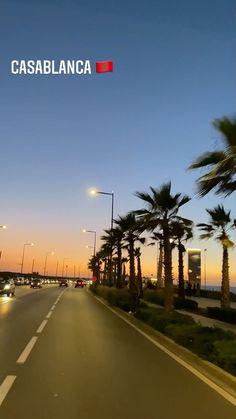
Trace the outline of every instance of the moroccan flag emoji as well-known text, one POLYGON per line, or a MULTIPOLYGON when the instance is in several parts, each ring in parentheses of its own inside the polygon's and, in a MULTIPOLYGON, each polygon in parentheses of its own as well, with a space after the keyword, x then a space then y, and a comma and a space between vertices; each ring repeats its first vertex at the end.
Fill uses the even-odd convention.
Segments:
POLYGON ((96 72, 99 73, 108 72, 112 72, 113 70, 113 62, 111 61, 102 61, 100 62, 96 62, 96 72))

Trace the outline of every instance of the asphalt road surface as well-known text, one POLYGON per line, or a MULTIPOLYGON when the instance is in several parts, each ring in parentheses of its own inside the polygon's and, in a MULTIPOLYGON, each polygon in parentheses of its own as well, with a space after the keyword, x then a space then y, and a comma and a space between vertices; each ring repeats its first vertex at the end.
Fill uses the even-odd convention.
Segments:
POLYGON ((236 407, 169 356, 97 300, 84 289, 72 288, 62 289, 57 286, 47 286, 42 289, 17 288, 15 298, 0 297, 0 419, 165 419, 236 419, 236 407))

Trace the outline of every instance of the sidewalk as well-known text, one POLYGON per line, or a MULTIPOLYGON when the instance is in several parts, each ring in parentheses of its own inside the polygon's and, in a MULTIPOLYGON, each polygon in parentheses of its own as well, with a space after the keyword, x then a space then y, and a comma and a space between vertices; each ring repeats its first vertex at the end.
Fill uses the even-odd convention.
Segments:
POLYGON ((236 335, 236 325, 231 324, 229 323, 223 322, 219 320, 210 318, 193 313, 183 310, 175 310, 178 312, 186 315, 190 315, 196 322, 196 323, 200 323, 203 326, 211 327, 215 327, 220 328, 224 330, 234 332, 236 335))
MULTIPOLYGON (((186 296, 186 298, 188 298, 197 302, 199 307, 204 308, 208 307, 206 306, 213 307, 220 307, 220 300, 213 299, 200 297, 189 296, 191 297, 186 296)), ((236 302, 231 302, 231 308, 232 308, 236 309, 236 302)))

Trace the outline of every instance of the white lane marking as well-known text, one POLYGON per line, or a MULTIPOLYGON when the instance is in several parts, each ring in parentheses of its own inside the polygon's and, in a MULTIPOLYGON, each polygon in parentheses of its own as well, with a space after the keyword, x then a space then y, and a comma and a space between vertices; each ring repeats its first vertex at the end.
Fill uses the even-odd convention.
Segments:
POLYGON ((55 309, 55 304, 51 307, 51 311, 55 309))
POLYGON ((41 324, 37 330, 36 333, 41 333, 46 325, 48 321, 49 320, 43 320, 41 324))
POLYGON ((10 389, 14 382, 16 378, 16 376, 14 376, 8 375, 3 382, 0 387, 0 407, 10 389))
POLYGON ((51 317, 52 313, 52 311, 49 311, 49 312, 46 317, 46 319, 49 319, 51 317))
POLYGON ((38 337, 35 336, 31 338, 31 339, 17 360, 17 363, 24 363, 27 359, 36 342, 38 338, 38 337))
POLYGON ((125 318, 103 302, 98 297, 94 296, 96 299, 108 309, 113 312, 116 316, 120 318, 129 325, 151 342, 157 347, 189 371, 214 390, 233 405, 236 406, 236 398, 231 395, 226 391, 213 382, 189 364, 170 351, 152 338, 125 318))

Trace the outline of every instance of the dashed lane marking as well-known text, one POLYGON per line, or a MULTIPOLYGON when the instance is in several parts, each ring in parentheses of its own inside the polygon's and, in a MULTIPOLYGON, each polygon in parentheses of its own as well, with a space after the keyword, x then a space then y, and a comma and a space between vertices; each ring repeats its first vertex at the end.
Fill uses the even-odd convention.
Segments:
POLYGON ((6 396, 13 384, 16 378, 16 376, 10 375, 6 377, 0 387, 0 407, 3 402, 6 396))
POLYGON ((24 364, 27 359, 36 342, 38 338, 39 337, 33 336, 35 337, 32 337, 28 344, 26 346, 17 360, 17 363, 24 364))
POLYGON ((48 321, 49 320, 43 320, 41 324, 37 330, 36 333, 41 333, 46 325, 48 321))
POLYGON ((52 313, 52 311, 49 311, 49 312, 46 317, 46 319, 49 319, 51 317, 52 313))

